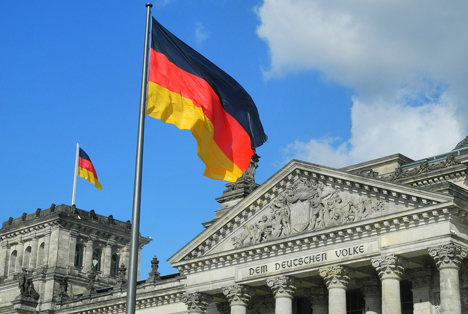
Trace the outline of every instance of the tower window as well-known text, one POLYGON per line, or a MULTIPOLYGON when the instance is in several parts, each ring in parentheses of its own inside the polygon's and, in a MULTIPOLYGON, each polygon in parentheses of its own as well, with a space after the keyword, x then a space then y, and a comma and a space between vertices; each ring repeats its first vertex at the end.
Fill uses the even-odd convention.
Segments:
POLYGON ((77 243, 75 250, 74 266, 77 267, 82 267, 83 261, 83 249, 82 245, 78 244, 77 243))
POLYGON ((119 257, 117 253, 114 253, 111 258, 111 269, 110 274, 114 276, 117 276, 119 271, 119 257))
POLYGON ((92 269, 95 271, 100 271, 101 269, 101 252, 99 249, 95 248, 93 251, 92 260, 92 269))

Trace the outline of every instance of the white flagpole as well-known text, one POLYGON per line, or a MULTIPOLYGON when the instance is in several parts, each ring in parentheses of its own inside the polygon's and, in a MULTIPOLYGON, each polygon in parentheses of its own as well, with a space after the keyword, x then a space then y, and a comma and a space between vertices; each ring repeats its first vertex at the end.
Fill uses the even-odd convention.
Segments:
POLYGON ((75 162, 74 175, 73 187, 72 200, 71 205, 74 205, 75 203, 76 186, 77 176, 78 167, 79 149, 79 143, 77 143, 76 154, 75 162))
POLYGON ((149 37, 149 30, 152 4, 148 3, 146 5, 147 9, 145 37, 143 61, 143 65, 141 85, 140 104, 137 145, 137 149, 135 171, 134 192, 133 203, 132 219, 130 243, 130 254, 127 292, 126 305, 126 314, 135 314, 136 302, 136 291, 138 263, 139 234, 140 214, 141 191, 143 156, 143 148, 145 117, 146 108, 148 59, 149 37))

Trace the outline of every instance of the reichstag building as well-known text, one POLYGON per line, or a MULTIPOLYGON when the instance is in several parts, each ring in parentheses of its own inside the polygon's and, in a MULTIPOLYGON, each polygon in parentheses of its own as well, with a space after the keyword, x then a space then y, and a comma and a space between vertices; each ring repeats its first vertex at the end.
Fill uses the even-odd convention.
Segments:
MULTIPOLYGON (((140 262, 151 263, 151 273, 137 283, 137 314, 206 314, 410 314, 468 314, 468 186, 467 182, 468 142, 467 138, 450 152, 420 160, 416 160, 397 154, 338 169, 293 160, 261 185, 255 184, 255 172, 259 157, 254 154, 250 167, 236 183, 229 183, 219 198, 220 208, 214 212, 214 219, 203 223, 205 230, 170 257, 168 262, 179 271, 168 276, 158 273, 158 259, 140 262)), ((70 206, 53 204, 48 208, 14 217, 3 223, 0 232, 0 314, 14 313, 83 314, 116 314, 125 312, 130 223, 70 206)), ((140 251, 151 239, 140 237, 140 251)))

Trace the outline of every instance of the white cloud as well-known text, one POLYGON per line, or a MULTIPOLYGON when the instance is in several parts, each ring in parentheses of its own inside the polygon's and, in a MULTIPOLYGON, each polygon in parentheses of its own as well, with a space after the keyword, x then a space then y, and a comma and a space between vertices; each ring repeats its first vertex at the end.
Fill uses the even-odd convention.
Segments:
POLYGON ((306 143, 299 141, 289 144, 283 153, 286 155, 286 162, 293 158, 300 160, 313 162, 318 164, 336 167, 343 167, 349 164, 349 152, 346 146, 348 143, 344 143, 335 148, 332 144, 339 142, 340 138, 322 138, 318 140, 313 139, 306 143))
POLYGON ((346 145, 333 148, 328 139, 320 140, 313 139, 308 143, 294 142, 288 149, 289 153, 296 151, 296 157, 307 156, 307 160, 317 163, 323 153, 326 157, 334 152, 336 158, 326 158, 336 161, 335 167, 341 165, 345 155, 349 164, 398 152, 417 158, 448 151, 465 136, 467 129, 462 121, 468 118, 468 90, 465 85, 468 80, 468 33, 462 30, 468 29, 468 2, 420 0, 409 1, 325 0, 264 0, 257 10, 261 23, 257 30, 258 36, 267 42, 270 50, 271 66, 264 74, 270 78, 279 77, 300 71, 317 70, 324 74, 325 78, 334 81, 355 91, 352 110, 352 137, 345 141, 346 145))
POLYGON ((209 33, 201 22, 196 22, 195 25, 195 40, 198 46, 199 46, 208 38, 210 34, 209 33))
POLYGON ((389 103, 382 101, 368 105, 354 98, 351 116, 353 122, 351 139, 342 142, 338 139, 324 138, 317 140, 313 139, 307 142, 296 141, 288 146, 284 152, 287 160, 294 158, 333 167, 340 167, 396 153, 400 153, 414 159, 428 157, 452 150, 457 142, 464 138, 463 125, 458 121, 456 106, 444 93, 436 102, 427 103, 418 107, 409 106, 402 102, 389 103))

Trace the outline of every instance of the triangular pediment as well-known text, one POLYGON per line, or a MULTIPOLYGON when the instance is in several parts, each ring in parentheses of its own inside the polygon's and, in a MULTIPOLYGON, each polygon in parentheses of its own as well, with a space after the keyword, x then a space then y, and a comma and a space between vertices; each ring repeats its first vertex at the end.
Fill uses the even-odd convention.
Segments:
POLYGON ((450 202, 453 197, 385 181, 374 178, 368 178, 343 171, 304 162, 293 160, 228 212, 168 260, 174 266, 208 256, 220 256, 228 252, 236 252, 268 243, 326 230, 378 219, 404 211, 450 202))

